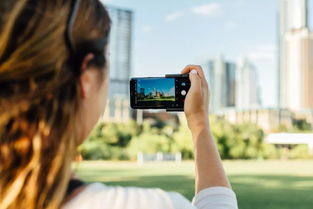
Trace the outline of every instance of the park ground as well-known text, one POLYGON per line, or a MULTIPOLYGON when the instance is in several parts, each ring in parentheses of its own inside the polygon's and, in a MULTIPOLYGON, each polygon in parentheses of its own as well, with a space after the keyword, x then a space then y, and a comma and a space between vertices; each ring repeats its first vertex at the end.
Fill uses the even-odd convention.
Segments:
MULTIPOLYGON (((241 209, 313 209, 313 160, 305 161, 225 161, 224 164, 226 171, 230 178, 233 188, 237 195, 239 207, 241 209)), ((135 186, 144 187, 158 187, 168 191, 175 191, 181 193, 191 201, 194 194, 194 166, 193 162, 183 162, 179 163, 171 162, 155 162, 143 164, 138 164, 134 162, 91 161, 84 161, 74 165, 74 168, 79 176, 87 182, 102 182, 108 185, 135 186)))

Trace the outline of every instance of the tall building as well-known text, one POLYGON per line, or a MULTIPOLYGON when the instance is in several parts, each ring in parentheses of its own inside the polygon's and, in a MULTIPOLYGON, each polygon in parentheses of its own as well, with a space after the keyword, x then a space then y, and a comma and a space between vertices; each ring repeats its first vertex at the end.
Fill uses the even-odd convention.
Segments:
POLYGON ((312 32, 309 31, 308 22, 308 0, 280 0, 279 27, 278 39, 279 49, 279 93, 279 107, 298 111, 306 109, 313 109, 313 98, 310 92, 313 88, 313 72, 312 57, 313 45, 312 32))
POLYGON ((110 91, 109 95, 111 99, 120 98, 129 98, 129 81, 131 74, 131 63, 132 37, 133 15, 133 11, 112 7, 107 7, 112 21, 112 25, 110 39, 110 91))
POLYGON ((245 59, 240 60, 237 64, 233 62, 226 61, 222 55, 221 55, 210 61, 209 60, 208 69, 204 71, 208 80, 211 92, 211 102, 210 107, 211 113, 217 113, 222 112, 226 109, 246 110, 260 108, 261 105, 259 79, 256 69, 252 63, 249 60, 245 59))
POLYGON ((280 27, 282 31, 282 32, 286 32, 291 29, 295 29, 306 28, 308 27, 308 0, 279 0, 280 2, 280 27))
POLYGON ((140 93, 143 95, 145 95, 145 89, 144 88, 140 88, 140 93))
POLYGON ((236 77, 236 108, 239 110, 243 110, 259 108, 261 104, 260 93, 260 87, 258 82, 258 78, 257 71, 253 64, 248 60, 247 59, 243 59, 238 62, 237 66, 236 77))
POLYGON ((223 92, 227 95, 225 103, 226 105, 226 107, 234 107, 236 104, 236 71, 237 67, 235 63, 227 62, 225 63, 226 77, 226 87, 224 91, 226 92, 223 92))
POLYGON ((213 112, 218 111, 222 109, 231 107, 235 107, 235 99, 236 93, 235 89, 236 81, 236 64, 234 63, 225 61, 223 56, 221 55, 214 60, 211 60, 209 63, 207 74, 211 91, 211 109, 213 112))
POLYGON ((110 57, 109 61, 110 71, 109 99, 106 113, 103 117, 103 120, 114 121, 128 121, 131 115, 130 111, 129 102, 129 81, 131 76, 132 42, 133 15, 132 11, 114 7, 109 6, 107 7, 112 23, 109 48, 110 57))
POLYGON ((313 34, 309 32, 307 28, 303 28, 303 29, 295 31, 290 31, 286 33, 285 40, 285 59, 284 77, 285 85, 283 91, 285 97, 283 97, 282 104, 287 108, 294 111, 298 111, 310 109, 313 109, 313 96, 312 92, 313 88, 313 34))

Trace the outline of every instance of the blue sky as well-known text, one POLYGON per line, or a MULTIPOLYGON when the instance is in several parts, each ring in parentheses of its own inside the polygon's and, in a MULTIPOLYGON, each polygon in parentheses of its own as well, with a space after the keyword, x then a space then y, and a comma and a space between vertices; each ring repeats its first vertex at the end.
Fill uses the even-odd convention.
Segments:
POLYGON ((145 90, 145 94, 149 94, 150 92, 154 92, 154 88, 156 88, 156 91, 165 93, 169 93, 170 95, 175 96, 175 80, 172 78, 169 78, 165 79, 142 79, 138 80, 137 85, 137 90, 140 91, 140 88, 144 88, 145 90))
POLYGON ((208 60, 213 58, 220 54, 224 54, 225 58, 235 62, 244 57, 249 58, 254 64, 258 70, 262 101, 264 106, 268 107, 272 107, 276 105, 277 97, 277 66, 276 61, 277 51, 276 47, 277 7, 277 0, 157 0, 153 1, 141 0, 103 0, 104 4, 130 9, 134 12, 133 62, 132 69, 133 76, 162 76, 168 73, 178 73, 186 64, 200 64, 205 66, 208 60))

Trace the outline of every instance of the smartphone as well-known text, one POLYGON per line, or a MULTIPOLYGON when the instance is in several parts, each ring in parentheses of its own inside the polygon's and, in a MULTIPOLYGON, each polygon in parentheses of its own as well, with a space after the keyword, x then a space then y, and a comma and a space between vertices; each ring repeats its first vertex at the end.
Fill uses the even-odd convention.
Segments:
POLYGON ((136 109, 164 109, 168 111, 184 111, 184 104, 186 96, 190 88, 189 74, 171 74, 164 77, 155 77, 133 78, 130 81, 130 98, 131 108, 136 109))

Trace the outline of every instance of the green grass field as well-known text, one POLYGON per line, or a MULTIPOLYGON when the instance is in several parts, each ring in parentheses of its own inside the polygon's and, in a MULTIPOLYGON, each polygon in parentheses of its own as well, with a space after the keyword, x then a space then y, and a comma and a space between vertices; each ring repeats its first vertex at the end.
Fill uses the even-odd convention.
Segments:
MULTIPOLYGON (((240 209, 309 209, 313 208, 313 161, 224 161, 225 168, 231 180, 232 185, 237 195, 240 209)), ((145 187, 158 187, 170 191, 176 191, 184 195, 189 199, 192 199, 194 192, 194 164, 191 162, 175 163, 171 162, 159 163, 149 163, 141 165, 134 162, 113 162, 109 161, 89 162, 86 161, 74 166, 79 176, 83 178, 86 182, 102 182, 109 185, 134 186, 145 187)))

